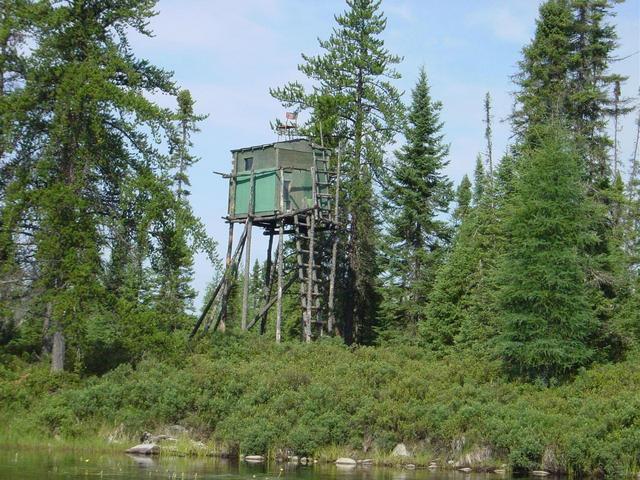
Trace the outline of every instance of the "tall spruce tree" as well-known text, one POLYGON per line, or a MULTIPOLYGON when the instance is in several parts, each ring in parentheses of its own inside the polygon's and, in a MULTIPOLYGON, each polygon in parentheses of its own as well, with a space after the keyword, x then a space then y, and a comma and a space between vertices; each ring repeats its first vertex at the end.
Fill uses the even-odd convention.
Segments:
POLYGON ((614 27, 606 22, 613 14, 614 0, 548 0, 540 8, 534 40, 523 49, 523 59, 519 64, 520 70, 515 79, 518 89, 515 96, 516 108, 512 116, 513 129, 525 141, 528 129, 547 122, 554 116, 565 116, 575 135, 578 148, 585 163, 585 179, 597 189, 607 188, 611 179, 611 164, 608 153, 612 143, 606 131, 607 118, 611 103, 609 92, 625 78, 609 72, 610 60, 617 45, 617 35, 614 27))
POLYGON ((159 148, 172 142, 174 114, 149 100, 149 94, 163 92, 174 96, 177 92, 169 74, 132 55, 126 32, 133 31, 148 35, 147 23, 154 14, 155 1, 116 0, 107 4, 93 0, 72 0, 63 2, 38 2, 39 14, 30 19, 34 32, 31 54, 26 66, 24 88, 20 91, 12 174, 3 186, 3 224, 8 219, 11 234, 7 240, 15 251, 13 258, 30 258, 34 265, 27 290, 39 293, 29 305, 30 324, 43 326, 45 341, 52 339, 52 370, 75 368, 101 369, 113 361, 138 358, 146 348, 163 348, 157 340, 174 327, 158 321, 158 275, 173 254, 189 257, 204 232, 194 226, 196 221, 182 222, 192 242, 188 247, 175 238, 176 217, 193 215, 173 192, 169 156, 159 148))
POLYGON ((481 351, 486 351, 485 344, 496 334, 494 297, 495 289, 494 273, 497 259, 500 253, 502 242, 495 209, 491 204, 489 193, 485 188, 486 177, 483 171, 481 158, 476 167, 476 180, 473 186, 475 203, 468 210, 463 217, 445 262, 437 272, 427 308, 419 329, 423 342, 436 351, 452 347, 461 348, 480 347, 481 351))
POLYGON ((471 207, 472 193, 472 185, 467 174, 465 174, 462 179, 456 190, 455 198, 456 202, 456 207, 453 213, 453 219, 456 226, 459 226, 469 212, 471 207))
POLYGON ((562 378, 594 359, 595 353, 592 343, 598 330, 598 324, 589 301, 590 290, 585 272, 591 262, 586 254, 587 246, 595 241, 594 214, 597 207, 586 193, 579 153, 571 138, 559 124, 535 128, 536 139, 524 154, 527 160, 522 162, 514 193, 505 204, 504 228, 508 236, 502 261, 498 272, 501 333, 499 340, 499 353, 508 371, 530 379, 542 379, 545 383, 554 378, 562 378))
POLYGON ((629 292, 629 278, 623 267, 625 261, 620 252, 622 240, 618 222, 621 197, 614 184, 610 154, 613 143, 606 129, 612 103, 609 92, 625 79, 609 71, 612 53, 616 46, 617 36, 615 28, 607 22, 613 14, 614 0, 549 0, 540 7, 540 14, 534 39, 524 50, 520 70, 517 76, 516 109, 512 115, 513 125, 518 135, 518 143, 515 149, 516 157, 519 150, 526 150, 530 141, 537 141, 536 126, 546 124, 551 118, 563 118, 573 138, 582 162, 583 179, 590 195, 607 208, 608 214, 598 218, 597 232, 598 242, 589 246, 589 255, 596 261, 589 272, 589 281, 600 287, 592 298, 594 310, 598 311, 603 333, 602 343, 617 344, 616 336, 609 324, 617 303, 629 292))
POLYGON ((21 52, 24 46, 29 25, 29 18, 32 13, 27 10, 28 3, 22 0, 8 0, 2 3, 0 14, 0 279, 0 337, 9 338, 9 333, 13 332, 16 321, 13 314, 14 300, 20 295, 27 272, 25 266, 16 257, 17 252, 10 233, 16 226, 6 208, 6 190, 12 178, 19 176, 17 169, 18 165, 14 153, 17 134, 16 127, 16 111, 15 102, 24 81, 26 57, 21 52))
POLYGON ((286 106, 315 110, 320 108, 320 102, 328 97, 333 99, 332 105, 339 123, 336 127, 345 148, 342 168, 345 215, 348 232, 346 243, 347 267, 343 297, 340 302, 344 307, 341 322, 341 329, 346 343, 372 341, 376 306, 375 284, 378 273, 376 247, 379 230, 376 215, 377 204, 373 186, 374 178, 383 178, 383 158, 385 147, 391 143, 400 126, 403 111, 399 93, 390 81, 400 77, 393 67, 400 62, 400 57, 391 54, 385 47, 381 35, 386 27, 386 18, 380 10, 381 0, 347 0, 347 11, 335 17, 337 25, 329 39, 319 41, 322 52, 319 56, 303 56, 304 62, 298 69, 314 82, 313 91, 307 93, 298 81, 274 90, 270 93, 286 106))
POLYGON ((396 154, 396 161, 384 193, 387 201, 386 218, 388 229, 384 242, 387 246, 387 251, 382 294, 384 328, 402 329, 413 335, 427 302, 436 271, 443 258, 444 251, 450 241, 452 232, 450 226, 442 217, 446 213, 453 196, 452 183, 443 172, 448 163, 447 158, 449 146, 443 142, 442 123, 438 118, 443 104, 432 99, 425 70, 421 68, 416 85, 412 93, 412 103, 409 109, 408 122, 404 132, 406 142, 396 154))

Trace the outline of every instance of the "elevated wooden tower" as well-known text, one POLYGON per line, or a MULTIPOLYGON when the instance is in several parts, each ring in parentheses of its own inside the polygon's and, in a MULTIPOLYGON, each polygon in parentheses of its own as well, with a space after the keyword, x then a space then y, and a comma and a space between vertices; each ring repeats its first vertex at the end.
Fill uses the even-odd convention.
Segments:
POLYGON ((231 288, 237 277, 240 261, 244 259, 241 329, 249 329, 259 323, 261 332, 265 331, 268 311, 275 304, 277 308, 275 331, 276 342, 281 340, 283 294, 295 283, 299 283, 302 333, 303 339, 308 342, 325 332, 332 332, 335 323, 334 296, 336 271, 340 159, 338 155, 335 172, 331 170, 331 151, 306 139, 297 138, 273 143, 232 150, 232 173, 226 176, 229 180, 228 215, 224 218, 229 227, 225 272, 194 327, 192 337, 203 324, 204 331, 224 328, 231 288), (261 310, 252 319, 248 318, 248 299, 251 259, 251 240, 254 227, 261 228, 269 238, 265 274, 266 290, 261 310), (319 232, 327 232, 331 239, 331 259, 328 267, 319 259, 318 240, 319 232), (285 272, 284 243, 286 235, 295 239, 295 272, 285 272), (234 249, 234 224, 243 224, 244 228, 234 249), (329 281, 329 290, 324 300, 320 283, 329 281), (273 259, 273 240, 277 235, 278 241, 273 259), (326 320, 320 312, 326 311, 326 320))

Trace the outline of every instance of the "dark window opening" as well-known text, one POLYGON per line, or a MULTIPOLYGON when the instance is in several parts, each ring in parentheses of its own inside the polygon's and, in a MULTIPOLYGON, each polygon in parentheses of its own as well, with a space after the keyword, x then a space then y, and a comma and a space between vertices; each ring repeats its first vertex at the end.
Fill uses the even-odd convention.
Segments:
POLYGON ((244 159, 244 169, 245 171, 249 171, 253 169, 253 157, 247 157, 245 158, 244 159))

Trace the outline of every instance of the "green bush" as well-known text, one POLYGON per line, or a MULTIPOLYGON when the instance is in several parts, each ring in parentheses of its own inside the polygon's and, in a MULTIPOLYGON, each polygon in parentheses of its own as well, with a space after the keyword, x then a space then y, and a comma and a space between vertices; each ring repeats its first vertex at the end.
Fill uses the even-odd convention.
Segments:
POLYGON ((508 462, 514 469, 540 468, 544 452, 552 450, 561 469, 574 474, 629 474, 640 466, 640 398, 636 392, 640 381, 640 355, 632 352, 622 363, 595 366, 579 373, 571 382, 552 387, 509 381, 500 374, 500 365, 464 356, 448 356, 439 359, 417 347, 390 346, 349 348, 332 341, 309 345, 295 344, 276 345, 258 337, 217 336, 213 343, 195 345, 195 351, 178 362, 146 358, 134 366, 123 364, 101 376, 51 375, 46 366, 12 359, 0 366, 0 411, 6 425, 22 429, 71 438, 94 435, 105 427, 113 429, 121 424, 131 437, 170 424, 183 424, 202 436, 226 443, 246 454, 267 453, 283 447, 307 456, 333 445, 358 452, 365 444, 384 457, 398 441, 407 442, 417 455, 434 453, 443 463, 479 446, 490 446, 495 455, 508 462))

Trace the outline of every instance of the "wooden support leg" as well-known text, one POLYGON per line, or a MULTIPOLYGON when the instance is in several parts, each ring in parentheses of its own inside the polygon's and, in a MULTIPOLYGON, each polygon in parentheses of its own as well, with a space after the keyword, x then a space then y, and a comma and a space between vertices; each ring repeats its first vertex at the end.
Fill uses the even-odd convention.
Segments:
POLYGON ((338 236, 337 232, 332 232, 333 236, 332 249, 332 253, 330 270, 328 308, 329 312, 328 317, 327 330, 330 335, 333 331, 333 329, 335 322, 335 286, 337 263, 337 256, 338 236))
POLYGON ((279 239, 277 257, 277 300, 276 334, 276 342, 281 343, 282 308, 283 286, 283 268, 284 260, 283 255, 284 233, 284 219, 280 221, 279 230, 279 239))
POLYGON ((308 234, 309 238, 308 245, 308 260, 307 271, 306 312, 304 324, 304 339, 306 343, 311 342, 312 336, 311 327, 313 315, 313 307, 315 303, 313 300, 314 274, 315 270, 314 253, 315 218, 314 213, 316 212, 313 212, 308 215, 306 220, 308 227, 308 234))
POLYGON ((241 323, 241 329, 245 331, 247 326, 248 306, 248 299, 250 278, 251 258, 251 248, 252 226, 252 221, 250 218, 247 223, 247 231, 245 261, 244 267, 243 284, 242 310, 241 323))
MULTIPOLYGON (((273 273, 272 270, 273 265, 272 258, 273 232, 269 232, 269 237, 266 262, 265 269, 265 276, 264 283, 265 281, 264 303, 268 302, 271 297, 273 273)), ((267 312, 261 316, 260 333, 261 335, 265 333, 266 328, 267 312)))
POLYGON ((251 265, 251 248, 252 230, 253 218, 255 207, 255 171, 252 169, 250 180, 250 191, 247 218, 247 230, 246 249, 244 275, 241 325, 243 331, 247 329, 248 304, 249 284, 249 277, 251 265))
MULTIPOLYGON (((226 264, 226 271, 230 270, 232 258, 233 241, 234 227, 234 223, 230 222, 229 227, 228 241, 226 259, 225 266, 226 264)), ((226 304, 222 313, 220 321, 218 327, 221 332, 224 332, 226 328, 227 313, 226 304)))

